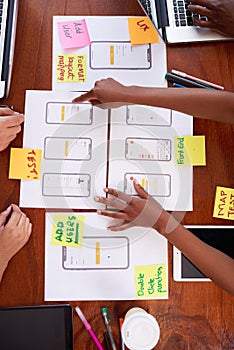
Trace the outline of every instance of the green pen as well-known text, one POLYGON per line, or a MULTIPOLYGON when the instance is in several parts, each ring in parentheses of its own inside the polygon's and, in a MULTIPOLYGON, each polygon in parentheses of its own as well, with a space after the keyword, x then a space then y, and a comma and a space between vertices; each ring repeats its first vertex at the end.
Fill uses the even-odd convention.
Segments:
POLYGON ((116 348, 113 337, 112 332, 110 325, 110 319, 107 307, 102 307, 102 309, 101 309, 104 320, 107 330, 109 336, 112 349, 112 350, 116 350, 116 348))

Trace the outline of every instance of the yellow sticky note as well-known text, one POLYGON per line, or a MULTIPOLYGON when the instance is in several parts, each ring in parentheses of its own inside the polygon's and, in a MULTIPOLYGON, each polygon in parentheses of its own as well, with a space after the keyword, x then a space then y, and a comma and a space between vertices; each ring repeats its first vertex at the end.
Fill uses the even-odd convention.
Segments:
POLYGON ((141 44, 156 43, 159 41, 158 34, 155 28, 152 23, 149 19, 148 17, 136 17, 132 18, 128 18, 128 23, 130 36, 130 40, 133 45, 141 44))
POLYGON ((179 137, 175 137, 175 159, 176 165, 181 166, 202 166, 206 165, 205 139, 205 136, 177 136, 179 137))
POLYGON ((166 268, 166 264, 154 264, 156 265, 139 266, 135 266, 135 278, 136 298, 151 298, 160 297, 160 296, 164 297, 168 295, 168 286, 166 268))
POLYGON ((229 188, 217 186, 216 189, 216 193, 214 206, 213 217, 231 220, 234 220, 234 190, 233 188, 229 188))
POLYGON ((53 245, 66 246, 82 248, 82 241, 84 229, 84 223, 85 217, 80 215, 72 214, 54 214, 53 219, 51 244, 53 245))
POLYGON ((58 83, 69 82, 86 82, 87 75, 86 74, 86 55, 80 54, 81 55, 73 54, 75 55, 69 54, 59 54, 61 55, 57 55, 56 66, 56 73, 57 81, 58 83))
POLYGON ((21 148, 11 148, 10 155, 9 177, 10 179, 33 180, 39 180, 40 178, 41 164, 42 152, 41 150, 21 148))

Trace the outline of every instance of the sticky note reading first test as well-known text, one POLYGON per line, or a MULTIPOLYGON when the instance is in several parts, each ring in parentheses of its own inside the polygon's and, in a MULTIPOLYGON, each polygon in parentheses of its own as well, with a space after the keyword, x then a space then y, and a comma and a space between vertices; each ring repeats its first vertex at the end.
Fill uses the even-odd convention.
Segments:
POLYGON ((42 152, 41 150, 21 148, 11 148, 10 157, 9 179, 34 180, 40 180, 41 164, 42 152))

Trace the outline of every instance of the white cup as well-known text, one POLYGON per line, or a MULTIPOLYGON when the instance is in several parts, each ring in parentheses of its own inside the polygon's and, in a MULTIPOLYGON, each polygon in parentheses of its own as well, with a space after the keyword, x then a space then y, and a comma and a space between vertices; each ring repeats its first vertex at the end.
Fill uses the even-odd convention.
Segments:
POLYGON ((160 329, 158 323, 154 317, 141 308, 136 307, 131 309, 126 313, 123 324, 121 330, 122 339, 127 347, 131 350, 150 350, 154 348, 158 342, 160 335, 160 329))

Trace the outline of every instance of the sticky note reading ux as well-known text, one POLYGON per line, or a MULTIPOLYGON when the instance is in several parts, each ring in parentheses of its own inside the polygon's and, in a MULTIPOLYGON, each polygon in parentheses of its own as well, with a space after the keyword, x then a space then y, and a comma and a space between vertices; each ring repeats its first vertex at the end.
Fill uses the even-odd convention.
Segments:
POLYGON ((160 264, 162 265, 156 264, 158 265, 135 266, 135 280, 136 294, 136 298, 154 298, 160 296, 167 296, 168 292, 167 281, 166 264, 160 264))
POLYGON ((66 49, 73 48, 82 47, 90 45, 90 40, 86 23, 85 19, 81 20, 79 20, 63 22, 59 22, 58 25, 59 35, 62 46, 66 49))
POLYGON ((234 189, 232 188, 228 188, 217 186, 216 188, 216 192, 214 208, 213 217, 231 220, 234 220, 234 189))
POLYGON ((175 137, 175 159, 176 165, 181 166, 202 166, 206 165, 205 144, 205 136, 177 136, 179 137, 175 137))
POLYGON ((9 179, 34 180, 39 180, 40 178, 41 161, 42 155, 42 151, 40 150, 21 148, 11 148, 10 157, 9 179))
POLYGON ((56 70, 57 83, 70 82, 86 82, 86 55, 80 55, 74 54, 76 55, 68 54, 59 54, 61 55, 57 55, 56 70))
POLYGON ((134 45, 140 44, 157 43, 159 39, 158 38, 158 34, 151 21, 146 17, 135 17, 133 18, 128 18, 128 22, 130 38, 131 43, 134 45))
POLYGON ((85 218, 84 216, 76 215, 58 214, 53 215, 52 235, 51 244, 54 245, 66 246, 82 248, 82 241, 84 229, 84 222, 85 218))

